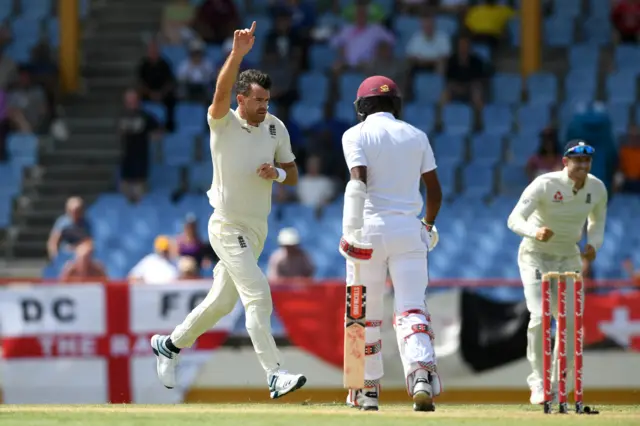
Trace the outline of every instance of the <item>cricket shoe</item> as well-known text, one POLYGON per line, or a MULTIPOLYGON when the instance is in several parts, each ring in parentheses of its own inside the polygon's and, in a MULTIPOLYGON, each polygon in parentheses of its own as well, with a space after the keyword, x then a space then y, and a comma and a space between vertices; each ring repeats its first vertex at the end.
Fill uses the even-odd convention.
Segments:
MULTIPOLYGON (((544 389, 542 385, 535 385, 531 387, 530 403, 533 405, 540 405, 544 404, 545 400, 544 389)), ((552 404, 557 403, 558 398, 557 392, 552 391, 551 397, 552 396, 551 400, 552 404)))
POLYGON ((305 376, 301 374, 291 374, 281 370, 270 376, 268 381, 271 399, 276 399, 303 387, 307 380, 305 376))
POLYGON ((179 355, 170 351, 164 344, 165 340, 170 336, 153 335, 150 342, 152 349, 156 357, 157 374, 160 381, 166 388, 171 389, 176 386, 176 369, 179 355))
POLYGON ((348 406, 359 409, 363 411, 378 411, 379 407, 379 384, 371 387, 366 387, 362 389, 354 390, 349 391, 346 402, 348 406))
POLYGON ((412 390, 413 408, 414 411, 435 411, 435 406, 433 400, 433 391, 430 382, 430 377, 428 372, 424 370, 419 370, 414 373, 415 374, 414 381, 415 379, 414 385, 412 390))

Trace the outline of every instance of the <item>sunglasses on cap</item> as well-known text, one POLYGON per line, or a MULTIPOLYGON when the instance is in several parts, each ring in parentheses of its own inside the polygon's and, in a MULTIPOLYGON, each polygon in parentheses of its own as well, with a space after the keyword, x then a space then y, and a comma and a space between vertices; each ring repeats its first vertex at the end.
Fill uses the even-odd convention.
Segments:
POLYGON ((577 145, 567 150, 564 155, 565 157, 576 156, 584 155, 591 156, 595 153, 595 149, 591 146, 587 145, 577 145))

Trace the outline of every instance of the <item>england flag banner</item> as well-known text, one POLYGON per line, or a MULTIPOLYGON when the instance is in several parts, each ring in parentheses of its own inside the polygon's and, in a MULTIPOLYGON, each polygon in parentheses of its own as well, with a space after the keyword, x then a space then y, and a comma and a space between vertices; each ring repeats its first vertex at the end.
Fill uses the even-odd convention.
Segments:
POLYGON ((208 293, 211 284, 209 280, 160 286, 131 286, 119 283, 95 283, 64 285, 11 286, 0 287, 0 335, 2 339, 2 355, 3 399, 5 403, 180 403, 205 362, 210 359, 215 349, 222 345, 242 315, 242 307, 239 303, 234 310, 200 338, 192 349, 181 355, 179 386, 171 391, 162 387, 156 375, 155 358, 148 342, 153 334, 169 334, 208 293))

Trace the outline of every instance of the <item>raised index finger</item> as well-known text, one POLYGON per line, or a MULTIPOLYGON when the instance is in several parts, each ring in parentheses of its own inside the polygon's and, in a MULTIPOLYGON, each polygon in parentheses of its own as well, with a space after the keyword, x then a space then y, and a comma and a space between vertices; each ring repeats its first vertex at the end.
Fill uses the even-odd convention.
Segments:
POLYGON ((250 35, 252 35, 252 37, 254 33, 256 28, 256 21, 253 21, 251 27, 249 31, 250 35))

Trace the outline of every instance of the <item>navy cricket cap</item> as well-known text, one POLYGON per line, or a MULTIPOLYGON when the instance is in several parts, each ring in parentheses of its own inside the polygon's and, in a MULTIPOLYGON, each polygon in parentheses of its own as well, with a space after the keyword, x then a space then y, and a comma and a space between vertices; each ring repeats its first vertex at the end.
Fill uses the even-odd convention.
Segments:
POLYGON ((577 140, 572 140, 567 143, 564 150, 564 157, 583 156, 591 156, 595 153, 595 149, 582 140, 576 139, 577 140))

